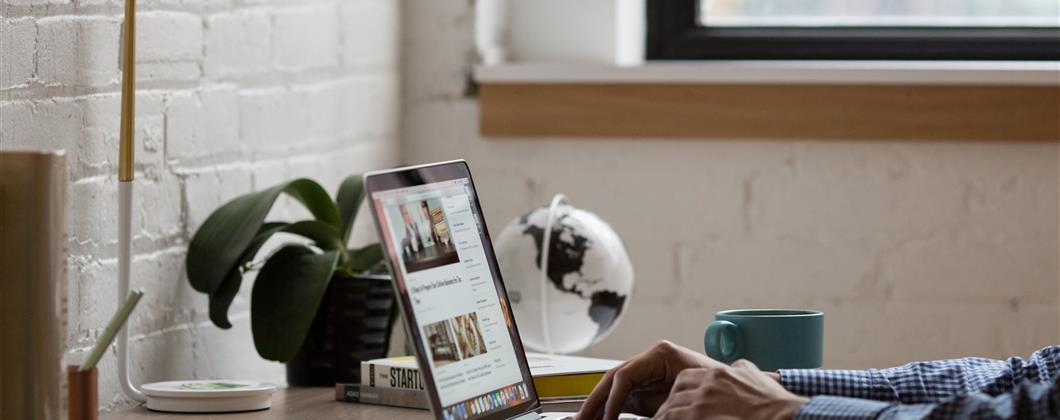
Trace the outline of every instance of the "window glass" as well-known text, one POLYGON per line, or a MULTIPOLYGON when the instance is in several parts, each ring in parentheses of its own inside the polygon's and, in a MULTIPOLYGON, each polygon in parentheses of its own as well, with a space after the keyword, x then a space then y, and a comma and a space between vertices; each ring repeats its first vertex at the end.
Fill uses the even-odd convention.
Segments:
POLYGON ((699 22, 701 26, 720 27, 810 27, 861 26, 938 27, 1060 27, 1060 1, 1056 0, 699 0, 699 22))

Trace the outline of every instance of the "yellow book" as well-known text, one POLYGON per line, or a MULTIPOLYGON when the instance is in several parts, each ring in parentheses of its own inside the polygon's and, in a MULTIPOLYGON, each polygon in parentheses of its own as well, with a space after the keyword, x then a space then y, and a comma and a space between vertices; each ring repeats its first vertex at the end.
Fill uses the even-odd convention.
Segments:
POLYGON ((587 374, 561 375, 540 377, 534 376, 533 379, 534 384, 540 398, 557 397, 585 396, 589 394, 596 385, 602 378, 605 373, 589 373, 587 374))
POLYGON ((606 371, 618 365, 622 361, 616 360, 560 355, 550 355, 538 353, 527 352, 526 355, 535 387, 540 398, 583 396, 588 395, 603 376, 606 371))

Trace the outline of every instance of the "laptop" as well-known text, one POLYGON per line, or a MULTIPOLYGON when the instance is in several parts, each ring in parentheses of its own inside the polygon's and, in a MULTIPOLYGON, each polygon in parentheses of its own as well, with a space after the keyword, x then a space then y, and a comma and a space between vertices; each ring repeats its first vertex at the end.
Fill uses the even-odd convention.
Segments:
POLYGON ((488 419, 563 419, 573 413, 541 413, 541 407, 501 276, 468 165, 461 160, 367 173, 364 184, 383 249, 393 277, 394 290, 410 337, 416 350, 416 356, 434 417, 441 420, 488 419))

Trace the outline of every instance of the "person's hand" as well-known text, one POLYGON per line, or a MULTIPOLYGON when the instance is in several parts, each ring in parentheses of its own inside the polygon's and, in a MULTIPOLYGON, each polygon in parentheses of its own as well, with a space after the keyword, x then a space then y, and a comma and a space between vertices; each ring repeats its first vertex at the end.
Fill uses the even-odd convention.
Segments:
POLYGON ((807 399, 793 394, 782 387, 775 376, 762 372, 751 362, 744 360, 737 360, 731 367, 686 369, 679 374, 666 401, 658 408, 656 418, 667 420, 700 419, 718 416, 727 416, 750 419, 791 419, 807 399))
POLYGON ((670 393, 671 388, 681 372, 691 368, 723 368, 727 366, 704 355, 666 341, 660 341, 648 350, 608 371, 594 389, 576 416, 576 420, 615 419, 621 411, 647 416, 654 415, 662 403, 670 393))

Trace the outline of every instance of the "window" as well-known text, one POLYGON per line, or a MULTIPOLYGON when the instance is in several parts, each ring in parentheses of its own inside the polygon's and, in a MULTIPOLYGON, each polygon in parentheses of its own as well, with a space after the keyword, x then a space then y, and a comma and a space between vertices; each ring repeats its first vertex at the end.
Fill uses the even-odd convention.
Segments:
POLYGON ((1060 1, 1054 0, 647 0, 648 24, 647 54, 649 59, 794 59, 965 60, 1060 60, 1060 1))

